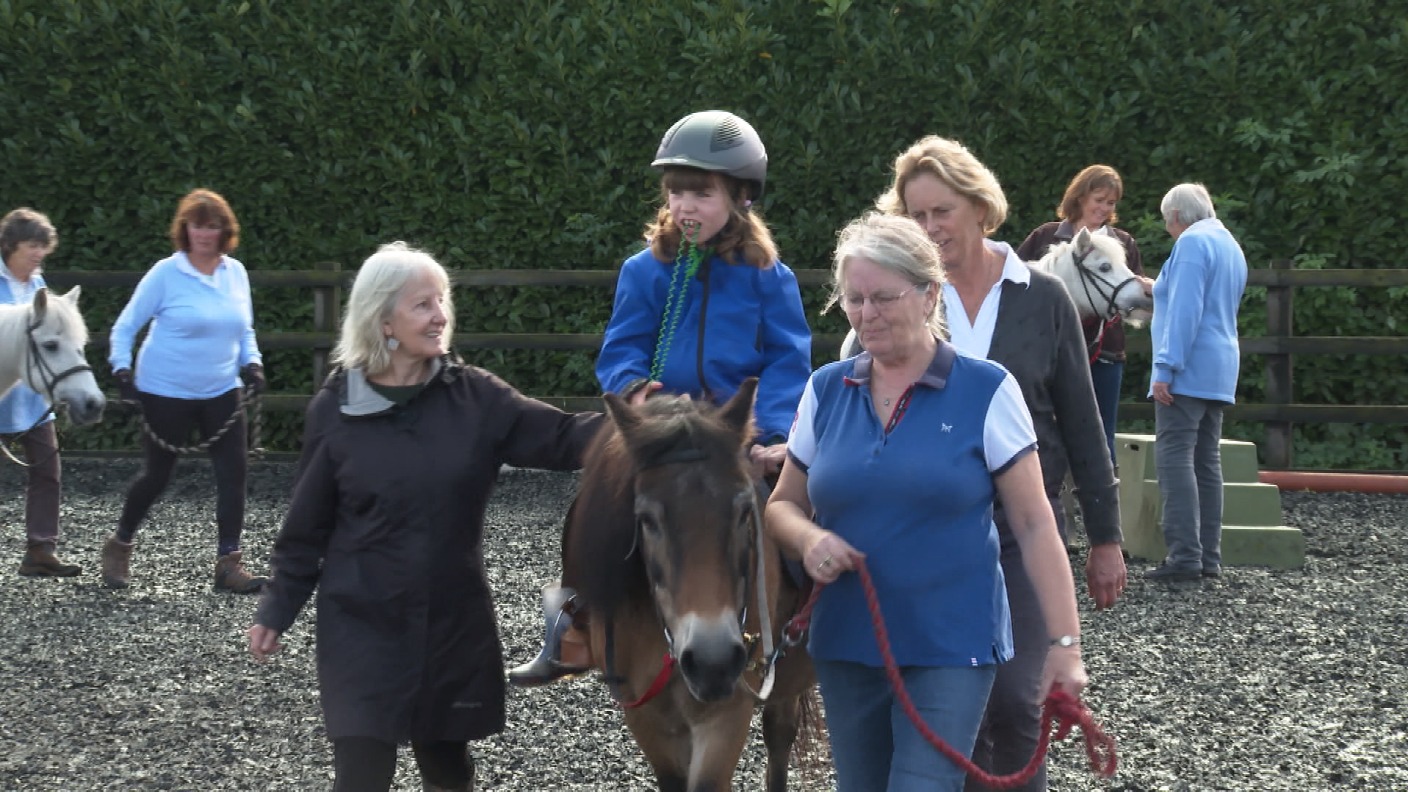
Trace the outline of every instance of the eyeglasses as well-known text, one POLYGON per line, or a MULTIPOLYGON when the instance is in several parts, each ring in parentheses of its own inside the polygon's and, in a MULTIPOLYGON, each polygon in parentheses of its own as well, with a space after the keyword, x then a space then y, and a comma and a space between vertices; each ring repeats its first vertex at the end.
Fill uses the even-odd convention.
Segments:
POLYGON ((902 291, 896 292, 875 292, 868 296, 851 293, 842 294, 841 302, 847 311, 858 311, 862 310, 867 299, 876 310, 883 312, 895 306, 899 300, 912 292, 926 292, 929 284, 925 283, 913 286, 902 291))

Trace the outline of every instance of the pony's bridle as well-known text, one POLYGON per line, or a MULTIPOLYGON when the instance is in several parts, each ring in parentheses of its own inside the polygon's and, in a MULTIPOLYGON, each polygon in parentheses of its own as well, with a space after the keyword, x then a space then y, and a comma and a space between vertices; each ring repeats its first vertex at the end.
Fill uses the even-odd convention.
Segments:
POLYGON ((55 404, 56 389, 61 382, 67 378, 85 372, 91 372, 92 368, 84 361, 56 374, 54 368, 47 363, 34 336, 35 331, 41 326, 42 322, 38 319, 33 319, 26 329, 26 336, 31 366, 35 365, 39 370, 42 383, 51 407, 56 408, 60 405, 55 404))
MULTIPOLYGON (((41 383, 44 387, 46 398, 51 409, 43 413, 32 426, 17 435, 21 436, 28 435, 48 420, 49 412, 61 409, 63 405, 57 402, 55 396, 56 388, 66 378, 84 372, 91 372, 91 367, 84 361, 61 372, 56 372, 45 360, 34 337, 34 333, 41 325, 41 321, 33 320, 26 328, 27 349, 30 360, 39 370, 41 383)), ((0 444, 0 453, 13 463, 26 468, 39 464, 38 462, 25 462, 12 450, 8 442, 0 444)), ((57 455, 57 446, 52 453, 57 455)))
POLYGON ((1105 308, 1097 313, 1102 322, 1108 322, 1128 313, 1120 310, 1116 302, 1118 294, 1126 287, 1139 281, 1138 277, 1133 275, 1116 285, 1112 286, 1086 266, 1085 261, 1093 251, 1093 247, 1080 254, 1072 253, 1073 262, 1080 277, 1081 284, 1087 303, 1093 307, 1100 305, 1095 298, 1096 294, 1105 301, 1105 308))

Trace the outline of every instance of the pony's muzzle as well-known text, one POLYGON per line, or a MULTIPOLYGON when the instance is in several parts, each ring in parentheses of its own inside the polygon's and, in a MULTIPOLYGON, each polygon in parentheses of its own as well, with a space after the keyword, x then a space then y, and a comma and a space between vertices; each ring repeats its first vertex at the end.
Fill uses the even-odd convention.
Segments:
POLYGON ((677 633, 676 648, 680 672, 693 696, 703 702, 721 701, 732 694, 747 662, 747 648, 736 620, 732 617, 707 620, 692 616, 685 618, 683 628, 677 633))
POLYGON ((82 425, 95 423, 101 420, 106 403, 105 398, 100 394, 81 394, 65 400, 63 404, 67 406, 70 418, 75 424, 82 425))

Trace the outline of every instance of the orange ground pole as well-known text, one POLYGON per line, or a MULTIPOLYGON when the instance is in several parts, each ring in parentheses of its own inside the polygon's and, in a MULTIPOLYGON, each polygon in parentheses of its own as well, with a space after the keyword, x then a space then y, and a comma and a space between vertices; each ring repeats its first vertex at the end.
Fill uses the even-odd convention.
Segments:
POLYGON ((1285 491, 1344 492, 1353 492, 1371 494, 1408 494, 1408 475, 1344 473, 1303 471, 1260 471, 1259 476, 1260 483, 1273 484, 1285 491))

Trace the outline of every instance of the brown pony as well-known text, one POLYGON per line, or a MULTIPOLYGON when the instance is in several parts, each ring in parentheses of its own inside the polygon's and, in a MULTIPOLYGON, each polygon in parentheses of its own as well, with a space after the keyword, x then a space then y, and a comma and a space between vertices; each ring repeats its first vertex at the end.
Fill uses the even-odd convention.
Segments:
POLYGON ((655 397, 637 409, 611 393, 604 397, 611 422, 588 451, 579 493, 568 516, 564 548, 564 584, 575 588, 590 613, 590 649, 617 702, 625 702, 625 721, 655 773, 662 792, 727 792, 747 741, 752 713, 761 700, 769 792, 786 790, 788 760, 800 730, 810 736, 816 729, 814 678, 810 660, 801 647, 790 647, 777 662, 770 696, 763 683, 770 662, 763 645, 778 646, 784 621, 800 606, 801 594, 784 573, 777 547, 762 534, 761 495, 750 475, 744 452, 753 433, 751 415, 757 379, 749 379, 728 403, 716 409, 681 397, 655 397), (637 705, 669 665, 675 667, 658 694, 637 705))

